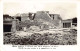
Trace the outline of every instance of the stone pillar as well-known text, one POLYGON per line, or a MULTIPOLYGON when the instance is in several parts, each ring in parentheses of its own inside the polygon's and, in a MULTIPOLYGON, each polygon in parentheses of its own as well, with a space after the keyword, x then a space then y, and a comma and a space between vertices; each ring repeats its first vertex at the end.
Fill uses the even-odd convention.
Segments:
POLYGON ((72 19, 71 21, 71 29, 72 27, 72 19))
POLYGON ((61 26, 59 27, 63 28, 63 24, 62 19, 60 24, 61 26))
POLYGON ((59 28, 62 28, 63 23, 62 22, 60 19, 59 24, 59 28))
POLYGON ((13 33, 16 32, 16 19, 12 20, 12 31, 13 33))

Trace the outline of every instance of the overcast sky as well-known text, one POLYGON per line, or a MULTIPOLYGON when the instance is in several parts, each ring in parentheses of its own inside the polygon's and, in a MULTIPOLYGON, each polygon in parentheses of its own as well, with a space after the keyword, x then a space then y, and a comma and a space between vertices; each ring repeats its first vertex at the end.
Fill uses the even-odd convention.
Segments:
POLYGON ((3 8, 3 12, 4 14, 8 14, 12 16, 18 13, 26 13, 31 12, 35 13, 37 11, 49 11, 51 13, 56 14, 60 14, 63 19, 67 19, 71 18, 76 17, 76 11, 77 7, 76 3, 64 3, 56 2, 58 3, 53 2, 55 3, 51 2, 52 3, 46 2, 48 3, 44 2, 16 2, 18 3, 14 2, 7 2, 9 3, 4 3, 3 8))

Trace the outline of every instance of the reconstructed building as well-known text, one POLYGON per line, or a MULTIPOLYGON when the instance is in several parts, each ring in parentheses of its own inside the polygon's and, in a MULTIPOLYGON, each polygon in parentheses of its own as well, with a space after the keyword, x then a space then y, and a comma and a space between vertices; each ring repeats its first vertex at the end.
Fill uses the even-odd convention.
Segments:
POLYGON ((71 28, 72 26, 72 19, 68 19, 66 20, 62 20, 61 25, 62 23, 62 28, 71 28))
POLYGON ((18 24, 17 20, 18 22, 18 20, 13 17, 12 17, 8 15, 3 15, 3 32, 16 32, 16 24, 18 24))
POLYGON ((59 14, 49 14, 49 11, 39 11, 35 13, 30 13, 24 14, 26 13, 21 14, 18 16, 11 17, 7 16, 3 16, 4 18, 4 23, 3 21, 4 25, 4 32, 8 30, 9 28, 9 31, 14 32, 18 30, 18 31, 24 27, 26 27, 26 29, 28 29, 34 27, 39 27, 39 28, 44 30, 45 29, 54 29, 67 28, 72 28, 72 19, 62 20, 62 19, 59 14), (18 27, 18 28, 17 29, 17 27, 18 27))

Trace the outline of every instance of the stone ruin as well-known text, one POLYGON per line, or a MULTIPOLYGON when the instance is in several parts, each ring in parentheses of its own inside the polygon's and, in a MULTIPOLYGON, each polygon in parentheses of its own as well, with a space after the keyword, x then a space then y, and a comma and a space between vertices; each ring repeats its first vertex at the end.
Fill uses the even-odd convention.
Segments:
POLYGON ((60 28, 71 28, 72 27, 72 20, 62 20, 62 19, 59 14, 49 14, 49 12, 48 11, 38 11, 37 13, 29 13, 29 14, 23 14, 19 16, 10 17, 6 18, 7 16, 5 16, 6 19, 4 19, 4 22, 3 22, 4 24, 3 25, 4 25, 4 32, 9 29, 9 32, 16 32, 17 31, 17 25, 21 26, 23 29, 25 29, 24 27, 26 27, 27 30, 31 26, 32 29, 34 29, 34 28, 32 28, 32 27, 36 27, 36 26, 39 27, 40 29, 51 29, 52 27, 53 29, 56 28, 56 29, 60 29, 60 28), (21 22, 22 22, 22 23, 21 22), (21 24, 20 23, 21 23, 21 24), (6 27, 7 26, 7 27, 6 27))

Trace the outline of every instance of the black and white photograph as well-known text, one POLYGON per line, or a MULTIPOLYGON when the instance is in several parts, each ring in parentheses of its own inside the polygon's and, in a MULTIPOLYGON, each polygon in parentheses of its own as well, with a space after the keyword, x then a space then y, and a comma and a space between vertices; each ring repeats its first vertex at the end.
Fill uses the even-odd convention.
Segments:
POLYGON ((58 2, 54 3, 56 2, 35 2, 37 3, 33 2, 17 2, 19 3, 13 2, 6 2, 4 3, 3 4, 3 44, 6 45, 77 45, 77 7, 76 3, 67 3, 61 2, 63 3, 58 2))

